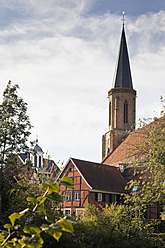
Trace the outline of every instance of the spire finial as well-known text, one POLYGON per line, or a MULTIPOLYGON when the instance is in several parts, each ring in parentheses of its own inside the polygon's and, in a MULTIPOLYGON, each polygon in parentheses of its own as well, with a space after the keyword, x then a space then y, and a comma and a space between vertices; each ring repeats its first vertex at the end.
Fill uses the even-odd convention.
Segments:
POLYGON ((123 25, 124 27, 124 23, 126 19, 124 18, 125 12, 124 10, 122 13, 123 15, 122 19, 121 19, 123 23, 123 25))
POLYGON ((38 142, 38 133, 36 136, 36 145, 38 142))

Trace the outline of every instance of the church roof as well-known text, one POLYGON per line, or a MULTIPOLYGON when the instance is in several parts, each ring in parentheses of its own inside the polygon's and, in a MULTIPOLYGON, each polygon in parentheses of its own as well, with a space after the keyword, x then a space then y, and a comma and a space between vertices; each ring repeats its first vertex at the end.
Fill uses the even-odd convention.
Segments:
POLYGON ((71 158, 71 160, 77 168, 91 189, 95 190, 106 191, 111 192, 122 193, 126 192, 125 188, 126 184, 126 182, 116 167, 98 163, 82 160, 71 158))
POLYGON ((35 152, 43 152, 42 148, 37 144, 36 144, 34 148, 35 152))
POLYGON ((110 165, 117 166, 121 163, 123 163, 127 162, 132 161, 132 158, 134 154, 131 154, 130 157, 128 155, 130 152, 131 147, 132 149, 131 151, 133 152, 133 148, 132 147, 136 146, 136 144, 142 142, 143 136, 144 135, 141 129, 136 131, 131 132, 128 136, 127 135, 123 141, 109 154, 108 155, 102 162, 104 164, 110 165))
POLYGON ((125 88, 133 88, 131 73, 131 71, 130 66, 128 53, 126 39, 125 35, 124 24, 123 27, 120 44, 119 52, 114 77, 112 88, 116 88, 120 87, 125 88))
POLYGON ((152 122, 140 129, 138 129, 130 133, 129 134, 113 151, 109 154, 108 155, 101 163, 109 165, 118 166, 120 163, 131 162, 137 157, 138 154, 139 160, 144 160, 147 149, 145 146, 143 148, 142 144, 145 144, 146 140, 146 136, 149 130, 155 126, 156 128, 160 130, 164 129, 165 125, 165 115, 157 120, 152 122))
MULTIPOLYGON (((42 167, 38 167, 39 172, 42 172, 44 168, 44 172, 51 172, 54 166, 54 169, 57 174, 58 173, 60 169, 59 168, 53 160, 43 158, 43 163, 42 167)), ((26 159, 30 160, 29 159, 29 154, 19 153, 18 155, 21 160, 24 164, 26 163, 26 159)))
POLYGON ((42 167, 39 168, 39 172, 42 172, 44 169, 44 172, 51 172, 54 166, 54 170, 57 174, 58 173, 60 169, 59 168, 53 160, 43 158, 43 163, 42 167))

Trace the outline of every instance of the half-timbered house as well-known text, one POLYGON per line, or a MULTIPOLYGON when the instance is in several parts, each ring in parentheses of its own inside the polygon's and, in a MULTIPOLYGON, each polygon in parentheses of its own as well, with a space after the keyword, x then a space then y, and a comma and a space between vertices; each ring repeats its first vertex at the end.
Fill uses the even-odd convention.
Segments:
POLYGON ((69 215, 73 213, 79 215, 83 213, 84 206, 88 204, 94 205, 99 208, 100 206, 105 207, 106 204, 117 203, 121 203, 122 199, 121 194, 126 192, 125 187, 126 183, 120 172, 118 171, 117 167, 106 165, 101 164, 93 162, 71 158, 70 158, 65 167, 61 173, 59 179, 65 176, 69 177, 73 181, 74 185, 74 190, 67 189, 63 187, 60 189, 64 191, 64 200, 62 208, 65 215, 69 215))

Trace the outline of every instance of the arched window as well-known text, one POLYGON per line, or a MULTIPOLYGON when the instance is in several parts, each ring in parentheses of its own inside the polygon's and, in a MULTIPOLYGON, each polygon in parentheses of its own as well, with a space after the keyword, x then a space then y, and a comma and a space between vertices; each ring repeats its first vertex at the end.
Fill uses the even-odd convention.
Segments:
POLYGON ((124 103, 124 123, 128 123, 128 104, 126 100, 124 103))
POLYGON ((37 167, 37 155, 35 155, 34 158, 34 166, 37 167))
POLYGON ((39 167, 41 167, 41 156, 39 156, 39 167))
POLYGON ((111 101, 109 104, 109 127, 111 124, 111 101))

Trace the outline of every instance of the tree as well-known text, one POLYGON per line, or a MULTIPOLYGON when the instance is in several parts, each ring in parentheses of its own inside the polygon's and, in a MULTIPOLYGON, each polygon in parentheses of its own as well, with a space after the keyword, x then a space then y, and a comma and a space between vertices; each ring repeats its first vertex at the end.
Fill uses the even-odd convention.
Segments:
POLYGON ((3 93, 3 100, 0 106, 0 213, 2 208, 2 184, 3 170, 7 168, 7 166, 11 166, 13 162, 13 155, 20 152, 25 152, 29 150, 27 143, 28 138, 30 134, 30 130, 32 126, 30 122, 29 117, 27 114, 27 105, 22 98, 18 96, 18 91, 19 87, 17 84, 12 86, 10 81, 9 81, 6 88, 3 93))
MULTIPOLYGON (((128 167, 133 167, 136 172, 136 174, 130 182, 128 187, 130 190, 134 189, 131 194, 126 196, 126 202, 134 205, 136 210, 141 213, 145 213, 148 206, 155 206, 159 203, 162 209, 164 208, 165 200, 165 114, 164 110, 165 106, 163 104, 163 109, 161 118, 154 118, 154 121, 147 125, 146 122, 142 122, 142 128, 134 132, 140 133, 139 136, 133 144, 128 144, 129 148, 127 157, 134 156, 134 162, 128 167)), ((162 220, 164 215, 162 211, 162 220)))
POLYGON ((2 103, 0 106, 0 163, 1 165, 5 164, 7 160, 13 153, 17 153, 21 151, 27 151, 28 147, 26 143, 28 138, 30 134, 30 130, 32 127, 30 122, 29 117, 27 114, 27 105, 22 98, 18 96, 18 92, 19 86, 17 85, 12 86, 10 81, 9 81, 5 90, 4 90, 2 103))
POLYGON ((73 183, 70 178, 64 177, 60 180, 59 184, 55 182, 47 183, 42 183, 42 187, 45 191, 42 195, 36 198, 32 197, 27 197, 27 201, 31 203, 29 207, 20 212, 15 212, 9 216, 10 222, 4 225, 5 230, 0 230, 0 243, 1 247, 9 247, 26 248, 24 247, 38 248, 42 247, 44 242, 42 235, 44 233, 50 235, 58 241, 62 235, 62 231, 73 232, 73 223, 76 224, 76 221, 70 218, 62 218, 57 215, 58 209, 58 203, 63 202, 63 197, 60 192, 60 184, 70 188, 74 187, 73 183), (56 209, 56 214, 50 216, 50 211, 45 209, 45 202, 53 201, 55 205, 56 209), (38 222, 34 222, 38 215, 42 220, 41 224, 38 222))

